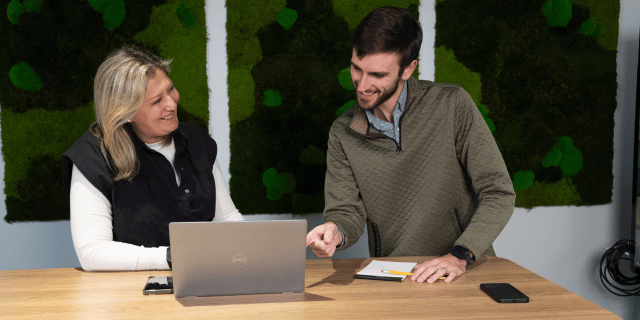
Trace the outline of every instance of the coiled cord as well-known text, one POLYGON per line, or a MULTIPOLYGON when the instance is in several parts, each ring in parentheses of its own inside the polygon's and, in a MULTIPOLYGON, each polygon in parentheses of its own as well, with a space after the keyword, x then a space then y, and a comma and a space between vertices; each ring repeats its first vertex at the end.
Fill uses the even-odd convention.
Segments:
MULTIPOLYGON (((627 276, 621 272, 619 262, 622 260, 628 260, 633 264, 630 258, 631 254, 635 249, 635 245, 633 240, 620 240, 605 252, 600 262, 600 277, 601 281, 607 290, 618 296, 640 296, 640 274, 636 274, 632 277, 627 276), (614 285, 609 279, 616 283, 614 285), (613 289, 617 290, 618 292, 613 291, 613 289)), ((631 273, 630 269, 628 273, 631 273)))

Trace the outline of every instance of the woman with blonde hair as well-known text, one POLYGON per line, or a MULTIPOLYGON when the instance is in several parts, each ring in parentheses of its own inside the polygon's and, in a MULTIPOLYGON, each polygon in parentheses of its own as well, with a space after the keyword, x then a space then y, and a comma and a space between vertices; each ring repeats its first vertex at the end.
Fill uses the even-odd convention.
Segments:
POLYGON ((125 46, 109 55, 99 68, 94 81, 94 97, 96 120, 82 137, 63 154, 63 181, 70 194, 70 214, 72 238, 78 258, 84 270, 142 270, 170 268, 170 256, 168 223, 181 221, 218 221, 245 220, 233 204, 216 158, 217 149, 215 141, 205 132, 194 125, 177 121, 177 106, 180 95, 168 76, 170 61, 165 61, 144 50, 129 46, 125 46))

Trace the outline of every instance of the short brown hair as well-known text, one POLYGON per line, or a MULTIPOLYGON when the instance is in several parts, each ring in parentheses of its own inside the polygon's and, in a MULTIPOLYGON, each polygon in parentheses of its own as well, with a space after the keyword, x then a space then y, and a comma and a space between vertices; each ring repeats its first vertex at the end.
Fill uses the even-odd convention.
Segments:
POLYGON ((351 48, 355 50, 358 57, 361 58, 369 54, 382 53, 396 53, 400 54, 400 74, 414 60, 416 60, 420 50, 422 39, 422 30, 420 25, 409 12, 402 8, 390 7, 382 7, 373 10, 364 18, 360 22, 354 30, 351 37, 351 48))

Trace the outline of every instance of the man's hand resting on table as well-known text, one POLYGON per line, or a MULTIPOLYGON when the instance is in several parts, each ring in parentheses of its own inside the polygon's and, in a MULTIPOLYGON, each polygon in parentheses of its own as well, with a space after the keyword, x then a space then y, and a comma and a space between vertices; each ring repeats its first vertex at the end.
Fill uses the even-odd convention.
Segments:
POLYGON ((342 243, 342 234, 335 223, 331 222, 328 222, 318 226, 309 232, 306 239, 306 247, 311 246, 313 252, 320 258, 333 256, 337 246, 342 243))
POLYGON ((441 257, 431 260, 426 261, 414 268, 413 274, 410 279, 417 282, 422 282, 433 283, 441 277, 445 276, 444 282, 449 283, 459 276, 465 273, 467 264, 466 260, 457 258, 451 254, 448 254, 441 257))

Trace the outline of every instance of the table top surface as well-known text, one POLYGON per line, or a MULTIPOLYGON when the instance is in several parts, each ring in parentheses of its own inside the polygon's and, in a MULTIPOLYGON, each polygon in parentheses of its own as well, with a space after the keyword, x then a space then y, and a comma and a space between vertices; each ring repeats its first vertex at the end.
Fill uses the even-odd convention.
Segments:
MULTIPOLYGON (((178 298, 173 295, 142 295, 142 289, 149 276, 171 276, 171 271, 103 272, 85 272, 78 268, 0 271, 0 319, 28 319, 35 318, 62 319, 156 319, 181 317, 187 319, 212 318, 268 318, 289 319, 293 318, 352 319, 356 318, 439 319, 621 319, 614 314, 506 259, 494 257, 481 257, 465 274, 448 284, 441 281, 431 284, 414 282, 408 279, 402 282, 356 279, 352 277, 373 259, 340 259, 306 260, 305 291, 300 293, 178 298), (479 284, 507 281, 531 298, 529 303, 497 303, 479 289, 479 284)), ((380 260, 422 263, 430 257, 402 257, 398 258, 375 258, 380 260)))

